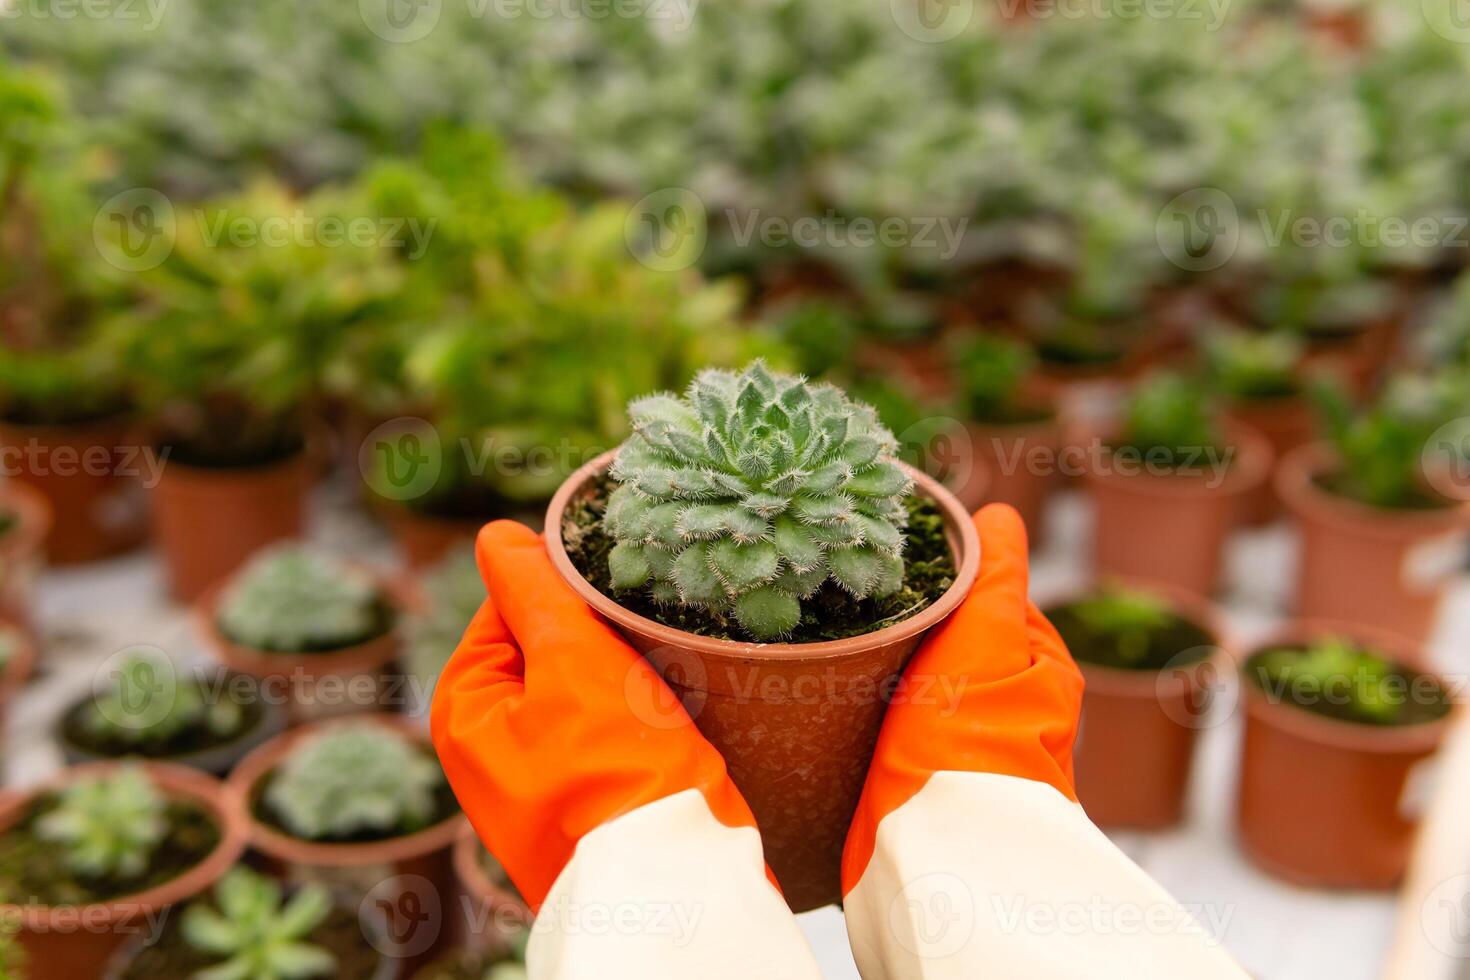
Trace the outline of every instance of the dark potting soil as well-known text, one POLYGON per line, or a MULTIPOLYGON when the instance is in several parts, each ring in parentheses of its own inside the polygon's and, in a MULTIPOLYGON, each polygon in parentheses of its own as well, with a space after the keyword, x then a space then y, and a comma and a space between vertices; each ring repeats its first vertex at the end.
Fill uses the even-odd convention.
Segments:
POLYGON ((1392 513, 1396 511, 1419 512, 1448 509, 1457 503, 1424 488, 1415 488, 1394 502, 1393 506, 1387 506, 1369 499, 1355 488, 1351 480, 1341 473, 1328 473, 1315 476, 1312 481, 1318 488, 1332 495, 1363 505, 1392 513))
MULTIPOLYGON (((931 499, 914 494, 908 500, 909 519, 904 553, 905 571, 902 589, 890 596, 858 600, 829 580, 809 599, 802 601, 802 620, 785 643, 805 643, 840 639, 868 634, 913 616, 935 602, 953 583, 956 572, 945 536, 941 511, 931 499)), ((594 484, 592 492, 568 506, 562 529, 563 541, 572 563, 594 587, 632 612, 683 632, 722 639, 750 641, 734 620, 708 610, 656 603, 644 590, 618 590, 611 588, 607 557, 614 543, 603 529, 601 519, 612 481, 604 475, 594 484)))
MULTIPOLYGON (((408 836, 434 826, 460 813, 459 803, 448 783, 443 783, 436 791, 434 812, 426 823, 413 826, 399 826, 384 832, 363 831, 355 834, 330 836, 319 838, 302 838, 288 827, 269 806, 266 801, 266 794, 276 775, 274 770, 259 781, 252 792, 250 802, 252 814, 262 823, 282 834, 297 840, 308 840, 312 843, 341 844, 373 843, 408 836)), ((431 758, 435 757, 430 753, 426 753, 431 758)))
POLYGON ((1181 617, 1173 616, 1167 625, 1147 631, 1141 655, 1128 656, 1122 648, 1125 641, 1118 633, 1099 634, 1086 625, 1069 603, 1047 609, 1046 615, 1057 630, 1075 660, 1104 667, 1143 671, 1158 671, 1168 667, 1182 666, 1206 659, 1214 649, 1214 638, 1202 628, 1181 617), (1174 659, 1188 650, 1194 653, 1186 659, 1174 659))
MULTIPOLYGON (((182 933, 183 910, 187 905, 172 909, 163 930, 158 938, 141 949, 121 972, 120 980, 172 980, 191 977, 222 962, 218 957, 211 957, 188 945, 182 933)), ((371 980, 376 974, 382 959, 365 937, 356 911, 335 906, 325 920, 304 941, 327 950, 336 958, 336 967, 332 976, 338 980, 371 980)))
POLYGON ((0 510, 0 537, 4 537, 17 526, 19 519, 15 512, 8 510, 0 510))
POLYGON ((126 879, 82 879, 67 868, 63 845, 37 837, 34 829, 37 821, 58 806, 57 794, 45 794, 34 801, 20 821, 0 835, 0 901, 17 904, 37 903, 50 906, 94 904, 136 894, 175 879, 204 860, 220 842, 220 830, 213 817, 198 805, 177 801, 170 802, 166 811, 167 835, 155 851, 149 868, 141 877, 126 879))
POLYGON ((972 420, 982 425, 997 427, 1031 425, 1048 421, 1054 417, 1054 412, 1038 406, 1015 402, 996 403, 972 401, 969 406, 972 420))
MULTIPOLYGON (((1301 648, 1279 647, 1259 651, 1247 661, 1245 672, 1250 681, 1274 700, 1279 699, 1299 709, 1339 721, 1383 727, 1399 727, 1440 721, 1453 711, 1453 697, 1435 676, 1396 665, 1387 675, 1393 691, 1402 695, 1397 708, 1391 715, 1378 716, 1358 711, 1342 696, 1285 680, 1271 678, 1262 667, 1262 660, 1279 653, 1303 654, 1301 648)), ((1343 694, 1351 692, 1352 678, 1344 678, 1343 694)))
POLYGON ((114 731, 99 732, 87 726, 86 719, 92 708, 93 700, 88 698, 76 704, 65 713, 60 724, 60 734, 65 741, 89 753, 109 758, 140 757, 150 759, 168 759, 208 750, 235 742, 260 724, 264 716, 264 707, 256 700, 239 700, 240 724, 230 733, 217 733, 202 722, 196 722, 170 734, 167 738, 149 738, 147 729, 132 732, 144 738, 130 739, 120 737, 114 731))
POLYGON ((379 638, 393 629, 397 621, 397 612, 385 596, 375 600, 372 612, 373 620, 372 626, 360 634, 334 643, 309 644, 303 649, 285 649, 274 646, 259 646, 254 641, 238 637, 227 630, 221 618, 216 617, 216 627, 222 636, 239 646, 265 653, 297 654, 330 653, 355 647, 379 638))
POLYGON ((487 970, 498 961, 462 952, 456 952, 434 961, 417 972, 411 980, 483 980, 487 970))
POLYGON ((1126 349, 1123 345, 1104 341, 1090 343, 1042 338, 1034 342, 1034 349, 1037 356, 1044 365, 1065 368, 1104 368, 1120 363, 1125 357, 1126 349))

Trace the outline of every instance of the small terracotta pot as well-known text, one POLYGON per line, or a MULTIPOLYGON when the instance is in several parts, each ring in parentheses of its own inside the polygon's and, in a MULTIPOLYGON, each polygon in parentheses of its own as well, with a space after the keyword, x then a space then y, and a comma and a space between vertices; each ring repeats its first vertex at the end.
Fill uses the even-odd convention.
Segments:
POLYGON ((44 566, 44 543, 53 523, 50 505, 39 492, 22 483, 7 481, 0 485, 0 512, 13 512, 18 521, 0 540, 0 618, 20 627, 34 643, 40 643, 34 612, 34 592, 36 583, 44 566))
POLYGON ((479 952, 502 952, 511 935, 532 925, 534 915, 527 904, 508 882, 491 877, 484 864, 484 848, 473 828, 466 822, 452 850, 452 863, 464 911, 462 939, 464 944, 479 952))
MULTIPOLYGON (((1278 465, 1288 452, 1313 440, 1316 436, 1317 424, 1315 410, 1308 399, 1300 395, 1283 398, 1233 402, 1225 410, 1228 418, 1261 434, 1271 446, 1274 462, 1278 465)), ((1271 522, 1281 514, 1281 503, 1275 489, 1274 479, 1268 479, 1243 502, 1242 522, 1249 526, 1260 526, 1271 522)))
POLYGON ((926 399, 942 400, 952 393, 954 386, 948 355, 947 328, 942 328, 929 334, 909 340, 902 340, 865 336, 859 339, 856 362, 869 370, 891 378, 896 376, 905 379, 918 395, 926 399))
POLYGON ((551 560, 567 583, 654 665, 677 694, 705 737, 720 751, 760 826, 766 858, 793 910, 804 911, 840 900, 840 856, 886 709, 879 692, 905 665, 925 633, 953 612, 973 585, 980 562, 978 537, 968 512, 931 477, 906 466, 918 492, 938 502, 957 571, 955 582, 935 603, 915 616, 865 636, 807 644, 747 643, 692 635, 639 616, 598 591, 573 567, 560 535, 566 509, 613 460, 615 450, 578 469, 559 489, 546 513, 546 538, 551 560))
POLYGON ((402 505, 395 504, 383 506, 383 512, 398 546, 411 570, 417 571, 435 566, 455 549, 473 542, 486 521, 476 519, 443 517, 425 513, 402 505))
POLYGON ((237 569, 251 555, 268 544, 302 535, 306 498, 313 474, 313 459, 303 452, 287 460, 263 467, 239 469, 209 469, 166 461, 162 477, 150 496, 156 539, 163 553, 173 596, 189 602, 237 569))
POLYGON ((1296 616, 1305 619, 1323 619, 1385 630, 1422 643, 1434 625, 1445 584, 1463 563, 1470 510, 1464 503, 1433 510, 1395 511, 1372 507, 1332 494, 1317 484, 1317 479, 1331 469, 1334 456, 1326 445, 1312 443, 1290 452, 1277 472, 1276 489, 1297 529, 1300 541, 1295 604, 1296 616))
MULTIPOLYGON (((1292 704, 1274 701, 1246 672, 1251 658, 1241 660, 1245 720, 1237 813, 1239 842, 1249 859, 1271 873, 1301 886, 1386 889, 1395 886, 1406 868, 1418 821, 1415 796, 1424 791, 1430 760, 1439 747, 1454 716, 1428 723, 1393 727, 1359 724, 1325 717, 1292 704)), ((1302 647, 1319 636, 1345 634, 1422 673, 1421 655, 1414 643, 1376 631, 1330 624, 1299 622, 1251 651, 1250 656, 1272 647, 1302 647)))
MULTIPOLYGON (((264 702, 283 705, 290 724, 297 724, 345 715, 382 712, 395 700, 404 698, 397 661, 401 645, 401 633, 397 622, 386 632, 356 645, 332 651, 291 653, 259 650, 234 642, 219 629, 219 607, 229 582, 211 587, 194 605, 195 626, 207 648, 228 670, 255 678, 259 683, 264 702)), ((401 607, 389 586, 381 585, 382 594, 390 600, 396 621, 401 607)))
POLYGON ((415 833, 385 840, 360 843, 312 842, 293 837, 259 819, 252 811, 264 780, 303 740, 344 724, 376 723, 433 752, 428 734, 417 726, 391 715, 374 715, 351 719, 337 719, 296 728, 260 746, 241 761, 227 782, 246 804, 250 843, 275 873, 291 881, 321 881, 355 896, 371 896, 372 902, 388 915, 387 936, 396 954, 400 976, 409 976, 453 941, 445 927, 454 880, 451 851, 466 822, 459 812, 415 833))
MULTIPOLYGON (((1215 652, 1203 659, 1161 670, 1130 670, 1077 661, 1086 681, 1081 724, 1073 754, 1077 794, 1088 816, 1100 826, 1142 830, 1162 830, 1178 824, 1183 816, 1198 734, 1205 725, 1213 695, 1234 667, 1223 644, 1222 619, 1214 605, 1189 592, 1150 585, 1143 587, 1167 599, 1173 611, 1208 634, 1215 652)), ((1047 604, 1050 610, 1085 597, 1081 593, 1047 604)))
POLYGON ((147 535, 146 512, 141 479, 147 476, 143 446, 130 439, 131 424, 121 417, 93 422, 58 426, 0 423, 0 449, 17 451, 22 466, 10 473, 11 478, 34 488, 46 498, 57 517, 46 540, 47 559, 52 565, 67 565, 106 557, 137 547, 147 535))
MULTIPOLYGON (((5 724, 9 706, 33 674, 37 659, 37 648, 25 631, 18 626, 11 626, 0 620, 0 637, 8 630, 14 630, 17 645, 0 673, 0 737, 7 731, 5 724)), ((5 745, 0 741, 0 753, 5 745)))
POLYGON ((976 480, 954 490, 965 509, 972 511, 989 502, 1008 503, 1019 512, 1027 528, 1031 546, 1037 548, 1044 538, 1044 515, 1046 502, 1058 484, 1057 455, 1063 443, 1063 429, 1059 420, 1053 417, 1041 421, 1008 425, 973 423, 968 426, 975 456, 984 465, 974 470, 984 475, 986 483, 976 489, 976 480))
POLYGON ((1271 449, 1263 437, 1236 423, 1227 427, 1227 444, 1236 451, 1232 463, 1217 483, 1210 472, 1195 474, 1122 472, 1120 462, 1108 454, 1087 453, 1090 464, 1086 479, 1094 505, 1093 532, 1093 565, 1097 576, 1125 578, 1187 589, 1199 595, 1210 595, 1218 583, 1225 545, 1245 500, 1265 482, 1271 465, 1271 449))
MULTIPOLYGON (((150 928, 152 918, 168 907, 207 890, 236 863, 244 849, 248 830, 239 797, 218 781, 192 769, 165 764, 141 763, 150 780, 166 795, 200 805, 214 817, 220 829, 220 842, 201 862, 175 878, 149 890, 106 903, 83 906, 0 905, 0 917, 20 923, 19 942, 28 955, 27 976, 32 980, 70 980, 100 976, 114 950, 150 928)), ((0 799, 0 828, 15 824, 38 794, 60 789, 78 779, 115 770, 117 763, 94 763, 68 769, 39 789, 0 799)))

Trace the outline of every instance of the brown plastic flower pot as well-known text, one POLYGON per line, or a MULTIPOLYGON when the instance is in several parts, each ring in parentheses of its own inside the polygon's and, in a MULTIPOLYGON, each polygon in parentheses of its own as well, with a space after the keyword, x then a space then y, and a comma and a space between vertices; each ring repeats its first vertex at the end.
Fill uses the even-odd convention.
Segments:
MULTIPOLYGON (((1401 879, 1409 858, 1418 821, 1416 796, 1426 790, 1427 768, 1445 736, 1453 716, 1433 722, 1393 727, 1355 723, 1321 716, 1299 706, 1274 700, 1251 677, 1241 676, 1245 717, 1237 815, 1239 845, 1252 861, 1275 876, 1308 887, 1389 889, 1401 879)), ((1414 643, 1378 632, 1331 624, 1298 622, 1272 640, 1253 649, 1250 656, 1269 648, 1303 646, 1320 636, 1345 634, 1422 673, 1422 658, 1414 643)))
POLYGON ((0 423, 0 451, 18 452, 19 468, 10 471, 11 478, 34 488, 46 498, 57 518, 46 540, 47 560, 55 566, 92 561, 126 551, 138 546, 146 536, 146 507, 139 477, 144 476, 142 448, 130 440, 131 426, 126 419, 114 418, 87 423, 54 426, 0 423))
POLYGON ((410 569, 416 571, 434 566, 457 548, 472 545, 480 528, 487 522, 476 519, 445 517, 424 513, 401 504, 385 505, 383 511, 396 542, 410 569))
POLYGON ((466 822, 452 850, 452 862, 464 913, 461 937, 463 944, 482 952, 500 952, 511 934, 531 926, 534 916, 529 907, 502 873, 498 878, 490 873, 485 864, 485 850, 473 828, 466 822))
MULTIPOLYGON (((1274 460, 1278 465, 1288 452, 1313 440, 1317 430, 1315 409, 1307 398, 1297 395, 1284 398, 1234 402, 1227 409, 1228 417, 1238 423, 1249 427, 1263 436, 1271 446, 1274 460)), ((1282 507, 1273 479, 1268 479, 1244 501, 1242 520, 1247 526, 1260 526, 1271 522, 1281 514, 1282 507)))
POLYGON ((563 516, 572 500, 591 491, 590 483, 611 464, 615 451, 595 459, 568 478, 551 501, 546 520, 548 550, 554 564, 567 583, 657 668, 684 704, 701 732, 724 756, 732 778, 755 813, 764 844, 765 856, 793 910, 806 911, 840 900, 840 856, 886 709, 881 692, 901 671, 927 631, 946 619, 967 595, 979 571, 980 543, 969 513, 934 479, 907 466, 916 491, 939 504, 957 572, 955 582, 937 601, 917 615, 862 637, 802 644, 749 643, 692 635, 639 616, 598 591, 575 569, 562 543, 563 516))
POLYGON ((1295 602, 1295 613, 1301 619, 1330 620, 1388 631, 1421 643, 1434 626, 1445 584, 1463 564, 1470 509, 1462 503, 1431 510, 1397 511, 1371 507, 1328 492, 1317 480, 1333 467, 1333 453, 1324 445, 1301 446, 1288 455, 1277 471, 1277 490, 1297 529, 1300 543, 1295 602))
POLYGON ((370 902, 387 915, 387 946, 378 950, 399 962, 399 976, 411 976, 416 969, 435 958, 453 939, 447 926, 452 910, 455 877, 450 853, 466 822, 458 812, 418 832, 389 839, 357 843, 314 842, 296 838, 263 821, 254 811, 266 778, 302 741, 338 725, 372 722, 433 751, 428 734, 419 727, 395 716, 377 715, 350 719, 339 719, 296 728, 262 745, 242 760, 227 782, 246 804, 250 846, 263 857, 273 873, 293 881, 319 881, 370 902))
POLYGON ((1044 516, 1046 503, 1058 483, 1057 456, 1063 442, 1063 431, 1059 419, 1051 418, 1037 422, 1002 425, 973 423, 968 427, 976 460, 983 465, 972 468, 986 481, 976 489, 977 478, 955 492, 964 507, 973 511, 988 502, 1008 503, 1017 510, 1026 526, 1032 549, 1038 548, 1044 539, 1044 516))
MULTIPOLYGON (((1130 670, 1077 661, 1085 680, 1081 726, 1073 752, 1076 787, 1079 799, 1089 817, 1100 826, 1139 830, 1163 830, 1178 824, 1183 816, 1198 734, 1205 725, 1214 693, 1233 668, 1223 644, 1222 620, 1215 606, 1191 593, 1149 585, 1144 588, 1167 600, 1173 612, 1208 634, 1215 651, 1205 658, 1158 671, 1130 670)), ((1050 609, 1083 597, 1081 593, 1047 604, 1050 609)))
POLYGON ((35 643, 39 641, 33 609, 34 587, 44 565, 44 543, 53 522, 50 504, 39 492, 24 484, 8 481, 0 485, 0 513, 9 512, 16 515, 16 524, 0 538, 0 618, 19 626, 35 643))
MULTIPOLYGON (((195 624, 208 650, 229 670, 255 678, 259 682, 261 698, 268 704, 284 704, 289 723, 298 724, 351 714, 376 713, 390 709, 390 702, 405 700, 404 679, 396 661, 401 647, 401 632, 396 622, 387 632, 350 647, 322 652, 280 652, 260 650, 234 642, 219 629, 219 609, 228 581, 210 588, 194 605, 195 624)), ((399 608, 394 591, 384 584, 381 593, 394 601, 395 619, 399 608)))
POLYGON ((1265 482, 1271 463, 1271 449, 1264 438, 1245 427, 1234 423, 1227 428, 1227 444, 1236 451, 1232 462, 1218 482, 1209 470, 1198 474, 1128 472, 1111 454, 1088 454, 1087 484, 1094 504, 1093 533, 1093 565, 1097 577, 1114 577, 1183 588, 1200 595, 1213 594, 1220 575, 1225 544, 1246 499, 1265 482))
MULTIPOLYGON (((0 735, 7 730, 5 724, 9 706, 34 672, 37 659, 36 647, 26 632, 18 626, 11 626, 0 619, 0 637, 8 630, 13 630, 16 636, 16 646, 0 673, 0 735)), ((0 751, 4 750, 4 743, 0 741, 0 751)))
MULTIPOLYGON (((238 796, 216 780, 197 771, 169 764, 145 763, 143 769, 155 786, 169 797, 186 800, 207 809, 219 826, 220 842, 200 863, 155 888, 106 903, 78 906, 0 905, 0 918, 19 923, 18 939, 28 958, 26 975, 31 980, 73 980, 100 976, 113 952, 137 935, 148 932, 160 911, 211 888, 238 860, 247 842, 247 824, 238 796)), ((67 769, 41 788, 0 799, 0 827, 9 827, 22 818, 30 804, 42 793, 60 789, 78 779, 112 771, 119 763, 97 763, 67 769)))
POLYGON ((257 468, 217 469, 195 467, 168 460, 160 480, 150 493, 156 540, 162 551, 173 596, 189 602, 236 570, 255 552, 271 543, 300 536, 304 526, 306 495, 312 479, 314 461, 304 451, 282 462, 257 468))

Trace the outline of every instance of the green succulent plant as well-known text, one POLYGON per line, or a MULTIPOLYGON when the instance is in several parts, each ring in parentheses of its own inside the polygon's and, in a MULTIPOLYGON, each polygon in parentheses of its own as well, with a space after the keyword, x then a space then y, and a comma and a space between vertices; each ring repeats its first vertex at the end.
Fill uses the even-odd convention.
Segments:
POLYGON ((1114 447, 1126 447, 1150 459, 1159 458, 1169 468, 1197 464, 1202 453, 1218 450, 1221 445, 1221 427, 1210 398, 1196 383, 1181 375, 1161 372, 1146 379, 1130 394, 1125 407, 1123 423, 1114 447))
POLYGON ((1297 375, 1304 348, 1299 337, 1283 331, 1259 332, 1234 330, 1212 332, 1205 340, 1204 351, 1210 379, 1216 388, 1229 398, 1247 401, 1288 397, 1302 390, 1297 375))
POLYGON ((1404 702, 1403 696, 1394 694, 1390 681, 1398 673, 1393 663, 1376 653, 1342 637, 1327 636, 1319 639, 1303 650, 1270 650, 1256 658, 1254 665, 1258 678, 1268 690, 1279 691, 1300 703, 1319 705, 1327 698, 1333 699, 1334 707, 1344 707, 1350 716, 1367 723, 1391 724, 1400 716, 1404 702))
POLYGON ((220 737, 228 736, 239 729, 245 717, 241 704, 230 697, 210 698, 201 683, 191 676, 180 677, 177 668, 146 653, 136 653, 123 663, 112 686, 85 705, 80 722, 93 735, 134 746, 140 750, 166 743, 186 730, 198 728, 220 737))
POLYGON ((222 962, 193 974, 192 980, 302 980, 333 975, 338 964, 329 950, 308 942, 312 932, 325 921, 334 904, 330 892, 320 884, 305 884, 283 902, 281 885, 269 878, 242 867, 231 870, 214 888, 214 908, 198 900, 186 908, 180 929, 187 945, 222 962))
POLYGON ((486 599, 486 590, 471 547, 467 547, 450 553, 424 576, 421 585, 426 603, 425 610, 409 618, 406 624, 407 660, 415 676, 428 680, 436 678, 460 642, 467 627, 486 599))
POLYGON ((1116 587, 1103 589, 1070 605, 1070 609, 1087 629, 1096 636, 1113 639, 1120 660, 1126 663, 1141 663, 1147 655, 1151 635, 1171 624, 1175 617, 1167 603, 1150 592, 1116 587))
POLYGON ((955 350, 952 360, 954 374, 971 417, 980 422, 1002 423, 1035 419, 1045 415, 1024 403, 1024 384, 1038 362, 1033 349, 1022 342, 992 334, 980 334, 968 339, 955 350))
POLYGON ((850 401, 839 389, 772 372, 757 360, 740 373, 710 368, 697 376, 684 396, 657 394, 638 399, 628 407, 634 433, 616 457, 610 473, 617 486, 608 499, 604 527, 617 543, 608 557, 613 586, 620 589, 650 588, 655 600, 731 612, 738 623, 757 640, 771 640, 790 632, 801 619, 801 602, 830 578, 853 596, 888 595, 902 586, 906 498, 913 482, 893 457, 898 444, 870 407, 850 401))
POLYGON ((295 653, 338 649, 358 643, 382 632, 389 615, 381 589, 368 573, 300 545, 289 544, 274 547, 254 556, 221 595, 218 616, 219 628, 232 640, 258 650, 295 653))
POLYGON ((38 819, 35 831, 40 838, 61 845, 66 865, 76 875, 88 878, 134 879, 146 872, 154 853, 167 834, 166 801, 141 769, 125 766, 111 774, 81 778, 61 790, 55 807, 38 819))
POLYGON ((277 768, 263 795, 263 803, 290 833, 307 840, 339 839, 361 834, 399 835, 420 829, 431 823, 439 811, 439 794, 446 780, 436 760, 404 736, 369 722, 342 724, 304 739, 277 768))

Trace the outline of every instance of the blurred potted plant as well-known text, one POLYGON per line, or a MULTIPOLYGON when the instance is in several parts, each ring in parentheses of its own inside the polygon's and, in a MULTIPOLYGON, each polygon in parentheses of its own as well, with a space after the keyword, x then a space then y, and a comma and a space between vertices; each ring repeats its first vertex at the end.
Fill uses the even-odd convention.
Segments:
POLYGON ((196 897, 171 914, 159 935, 147 937, 118 955, 105 980, 150 980, 161 977, 188 977, 210 980, 227 978, 285 980, 390 980, 397 975, 397 964, 377 952, 372 937, 364 943, 363 929, 374 920, 356 905, 338 901, 326 886, 309 882, 286 895, 278 882, 242 866, 232 869, 214 887, 211 898, 196 897))
POLYGON ((441 897, 452 892, 451 848, 463 824, 459 809, 424 731, 390 716, 367 716, 356 719, 342 719, 294 729, 255 750, 239 764, 229 783, 248 802, 252 845, 274 867, 298 880, 320 880, 340 886, 358 899, 370 892, 390 911, 389 933, 398 949, 415 952, 400 968, 407 972, 434 957, 435 943, 423 941, 421 930, 430 929, 440 941, 440 921, 415 918, 397 894, 383 893, 385 880, 408 889, 417 878, 426 879, 441 897), (407 921, 396 921, 398 911, 410 913, 407 921))
POLYGON ((952 393, 952 378, 947 364, 945 338, 954 331, 942 320, 931 298, 921 294, 885 289, 865 298, 859 318, 859 343, 855 362, 866 371, 900 377, 908 381, 922 398, 944 398, 952 393))
POLYGON ((483 846, 473 828, 467 822, 454 846, 452 859, 459 890, 466 899, 465 905, 467 945, 478 952, 499 953, 507 935, 515 935, 531 926, 535 916, 511 882, 503 867, 483 846))
POLYGON ((412 695, 421 700, 415 706, 415 713, 426 713, 439 675, 458 645, 471 621, 485 602, 486 590, 472 547, 464 547, 448 554, 419 578, 412 590, 405 626, 405 651, 404 660, 406 671, 414 680, 412 695))
POLYGON ((978 458, 983 461, 988 477, 988 487, 978 495, 956 490, 962 504, 973 511, 986 501, 1001 501, 1016 507, 1026 524, 1034 546, 1042 540, 1044 506, 1057 478, 1056 458, 1062 443, 1062 428, 1051 400, 1034 393, 1036 356, 1024 343, 991 335, 977 335, 957 346, 952 359, 952 368, 966 414, 967 427, 978 458))
MULTIPOLYGON (((1216 331, 1207 336, 1203 345, 1207 375, 1213 389, 1223 397, 1226 418, 1262 434, 1270 445, 1277 462, 1289 451, 1312 440, 1316 431, 1315 410, 1304 389, 1301 373, 1303 347, 1298 337, 1286 332, 1216 331)), ((1280 512, 1272 482, 1268 480, 1245 504, 1243 518, 1252 526, 1267 523, 1280 512)))
POLYGON ((285 710, 262 696, 254 677, 217 671, 182 674, 170 661, 143 651, 134 651, 118 668, 109 687, 94 686, 94 691, 72 704, 55 724, 55 735, 69 764, 132 757, 184 764, 218 776, 225 776, 245 753, 285 728, 285 710))
POLYGON ((34 671, 37 659, 35 646, 25 632, 16 625, 0 620, 0 731, 4 731, 3 724, 9 706, 34 671))
POLYGON ((220 783, 196 771, 170 765, 101 763, 68 769, 44 787, 0 800, 0 899, 0 917, 20 924, 19 940, 32 963, 44 964, 48 976, 99 977, 111 953, 150 916, 211 886, 237 861, 245 845, 246 827, 236 802, 220 783))
POLYGON ((1422 642, 1432 628, 1446 580, 1463 566, 1465 528, 1470 517, 1464 504, 1441 491, 1457 492, 1460 458, 1440 455, 1444 449, 1458 454, 1459 446, 1440 447, 1432 441, 1439 428, 1464 413, 1465 384, 1456 374, 1445 373, 1432 377, 1402 375, 1392 380, 1376 403, 1356 411, 1341 387, 1324 383, 1315 387, 1327 442, 1299 447, 1283 460, 1277 475, 1277 490, 1301 538, 1294 607, 1299 618, 1329 620, 1381 628, 1422 642))
POLYGON ((300 534, 313 463, 308 454, 310 405, 318 396, 321 369, 349 325, 366 321, 393 294, 398 274, 381 248, 349 235, 340 243, 326 237, 334 201, 328 198, 294 199, 279 187, 261 184, 232 199, 210 204, 172 225, 173 245, 160 265, 136 274, 136 308, 109 323, 107 334, 149 414, 162 472, 150 495, 157 538, 163 551, 173 593, 191 601, 264 545, 300 534))
MULTIPOLYGON (((664 672, 680 695, 703 703, 709 694, 688 678, 731 679, 737 692, 790 681, 820 664, 844 690, 852 683, 885 683, 899 672, 925 631, 951 613, 973 581, 980 556, 970 514, 936 481, 895 461, 896 441, 871 410, 833 387, 773 373, 756 361, 740 373, 715 369, 701 372, 683 397, 655 393, 628 405, 634 435, 618 452, 604 455, 572 475, 552 500, 546 523, 551 558, 566 582, 664 672)), ((697 725, 721 748, 762 829, 768 859, 794 909, 814 908, 836 898, 841 848, 883 705, 833 694, 831 699, 765 700, 721 698, 695 713, 697 725), (797 720, 820 712, 822 726, 797 720), (762 731, 759 741, 728 733, 762 731), (792 772, 814 774, 795 782, 792 772)))
POLYGON ((196 605, 195 620, 208 648, 230 671, 256 678, 270 697, 289 697, 287 713, 294 722, 334 715, 389 710, 403 695, 397 684, 400 646, 400 604, 391 590, 367 571, 294 543, 258 552, 233 578, 204 594, 196 605))
POLYGON ((1046 606, 1045 613, 1082 669, 1086 681, 1081 730, 1074 752, 1078 796, 1092 819, 1102 826, 1154 830, 1174 826, 1182 817, 1198 731, 1204 726, 1215 687, 1226 668, 1219 615, 1211 605, 1184 591, 1130 586, 1112 582, 1046 606))
POLYGON ((525 952, 530 932, 522 931, 511 939, 506 948, 489 953, 456 952, 428 965, 414 975, 413 980, 528 980, 525 952))
POLYGON ((49 504, 41 494, 20 482, 6 481, 0 484, 0 617, 27 630, 34 643, 37 639, 32 607, 32 598, 35 582, 44 564, 44 543, 52 523, 52 515, 49 504))
POLYGON ((1425 768, 1444 738, 1454 703, 1447 682, 1417 666, 1422 659, 1416 646, 1383 633, 1353 631, 1343 636, 1334 628, 1300 622, 1253 650, 1241 664, 1246 713, 1237 816, 1241 844, 1249 858, 1272 873, 1308 887, 1391 888, 1400 878, 1406 865, 1418 817, 1416 794, 1424 793, 1425 768))
POLYGON ((1243 426, 1222 424, 1208 396, 1183 375, 1160 373, 1144 380, 1129 396, 1120 426, 1093 436, 1088 448, 1088 488, 1094 504, 1093 562, 1096 573, 1180 587, 1204 596, 1213 592, 1219 578, 1225 542, 1236 521, 1242 501, 1265 481, 1271 462, 1270 448, 1263 438, 1243 426))

